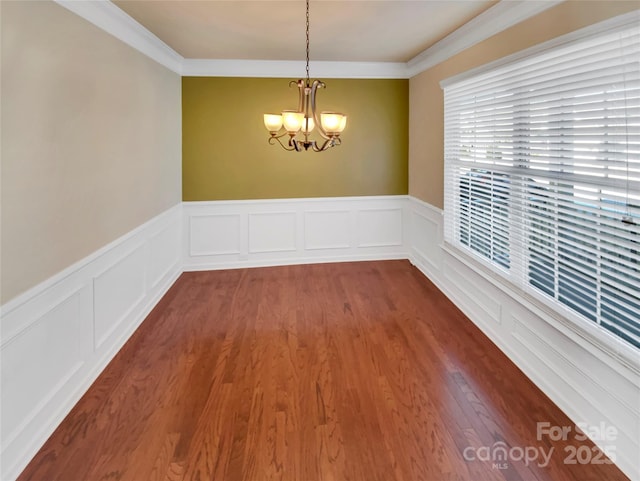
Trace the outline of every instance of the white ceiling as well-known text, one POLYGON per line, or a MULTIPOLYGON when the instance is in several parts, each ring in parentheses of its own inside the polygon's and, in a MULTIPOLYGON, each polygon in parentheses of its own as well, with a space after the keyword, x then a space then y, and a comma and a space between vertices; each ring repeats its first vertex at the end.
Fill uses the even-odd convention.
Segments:
MULTIPOLYGON (((183 57, 190 59, 300 60, 305 58, 305 2, 301 0, 229 0, 223 1, 201 0, 117 0, 113 2, 183 57)), ((495 4, 497 0, 412 0, 312 0, 310 6, 311 60, 363 62, 406 62, 495 4)))

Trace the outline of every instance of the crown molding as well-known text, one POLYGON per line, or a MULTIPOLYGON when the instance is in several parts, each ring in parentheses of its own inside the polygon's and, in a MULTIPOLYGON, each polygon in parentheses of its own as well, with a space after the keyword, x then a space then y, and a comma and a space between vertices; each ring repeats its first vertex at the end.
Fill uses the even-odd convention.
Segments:
POLYGON ((409 77, 412 77, 442 62, 468 48, 531 17, 563 2, 565 0, 503 0, 471 20, 450 34, 407 62, 409 77))
MULTIPOLYGON (((106 0, 85 1, 69 0, 53 0, 58 4, 83 18, 179 75, 195 76, 256 77, 285 78, 300 77, 304 70, 303 61, 220 59, 186 59, 110 1, 106 0)), ((354 78, 407 79, 508 28, 562 2, 564 0, 502 0, 449 35, 407 62, 348 62, 312 61, 314 76, 325 78, 354 78)))
POLYGON ((444 89, 453 85, 524 59, 543 53, 546 51, 570 44, 573 42, 580 41, 596 35, 614 31, 617 29, 636 27, 640 24, 640 10, 634 10, 581 28, 513 53, 495 60, 447 78, 440 81, 440 87, 444 89))
POLYGON ((119 8, 109 0, 87 1, 61 0, 53 0, 58 4, 81 17, 162 65, 176 73, 181 74, 183 57, 168 46, 152 33, 119 8))
MULTIPOLYGON (((184 59, 182 66, 182 76, 242 77, 294 78, 304 76, 305 61, 249 60, 233 60, 219 59, 215 60, 203 59, 184 59)), ((314 77, 328 78, 395 79, 409 79, 406 63, 380 62, 349 62, 311 61, 311 70, 314 77)))

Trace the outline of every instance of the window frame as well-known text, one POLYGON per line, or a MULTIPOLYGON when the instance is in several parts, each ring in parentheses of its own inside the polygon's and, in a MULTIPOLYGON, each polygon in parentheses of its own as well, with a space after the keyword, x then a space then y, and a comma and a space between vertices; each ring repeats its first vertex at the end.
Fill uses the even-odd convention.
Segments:
MULTIPOLYGON (((557 326, 559 321, 561 326, 578 335, 578 339, 605 351, 612 356, 634 367, 636 371, 640 369, 640 350, 618 338, 616 334, 607 331, 598 324, 586 322, 582 317, 567 306, 561 307, 559 302, 550 305, 544 293, 533 287, 524 290, 512 282, 512 276, 521 276, 530 277, 531 273, 529 265, 531 256, 527 255, 523 263, 512 263, 513 269, 505 269, 500 273, 495 264, 489 260, 472 254, 445 239, 443 249, 482 275, 493 284, 518 300, 522 300, 524 305, 544 319, 557 326)), ((441 86, 444 90, 449 86, 500 68, 563 46, 629 26, 636 26, 640 24, 640 11, 634 11, 551 40, 447 79, 441 82, 441 86)), ((460 177, 453 178, 453 173, 445 166, 445 189, 454 189, 459 197, 460 186, 456 184, 460 177)), ((445 201, 445 223, 452 222, 451 214, 445 201)), ((596 290, 601 291, 602 275, 597 275, 596 280, 596 290)), ((560 262, 556 254, 553 270, 558 271, 560 262)), ((557 279, 553 287, 557 293, 560 288, 560 284, 557 279)), ((530 235, 523 226, 521 235, 530 235)), ((560 239, 556 234, 555 239, 557 245, 560 239)), ((455 231, 461 227, 459 223, 455 231)), ((520 201, 525 202, 521 196, 520 201)))

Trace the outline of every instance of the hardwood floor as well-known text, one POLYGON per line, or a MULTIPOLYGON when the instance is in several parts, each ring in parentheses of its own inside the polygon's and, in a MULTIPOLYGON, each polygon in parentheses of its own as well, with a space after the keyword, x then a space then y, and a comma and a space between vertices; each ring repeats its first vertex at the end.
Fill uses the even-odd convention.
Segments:
POLYGON ((389 261, 297 266, 190 273, 184 273, 21 474, 20 480, 70 481, 91 480, 228 480, 353 481, 546 480, 613 481, 627 479, 613 464, 563 464, 571 450, 581 445, 571 435, 566 442, 552 442, 547 435, 537 440, 536 422, 548 422, 552 426, 574 426, 509 360, 420 273, 406 261, 389 261), (503 443, 510 451, 507 460, 482 460, 499 446, 503 443), (554 449, 548 465, 540 468, 542 449, 545 454, 554 449), (537 460, 516 460, 525 450, 537 460))

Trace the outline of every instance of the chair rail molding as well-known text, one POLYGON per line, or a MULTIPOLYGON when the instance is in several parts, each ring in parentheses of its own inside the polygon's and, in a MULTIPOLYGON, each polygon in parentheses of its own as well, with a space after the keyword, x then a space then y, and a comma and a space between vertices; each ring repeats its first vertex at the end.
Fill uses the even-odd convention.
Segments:
POLYGON ((2 442, 0 479, 14 480, 38 450, 182 272, 180 254, 182 205, 178 204, 2 306, 0 311, 2 340, 0 345, 2 422, 0 435, 2 442))

